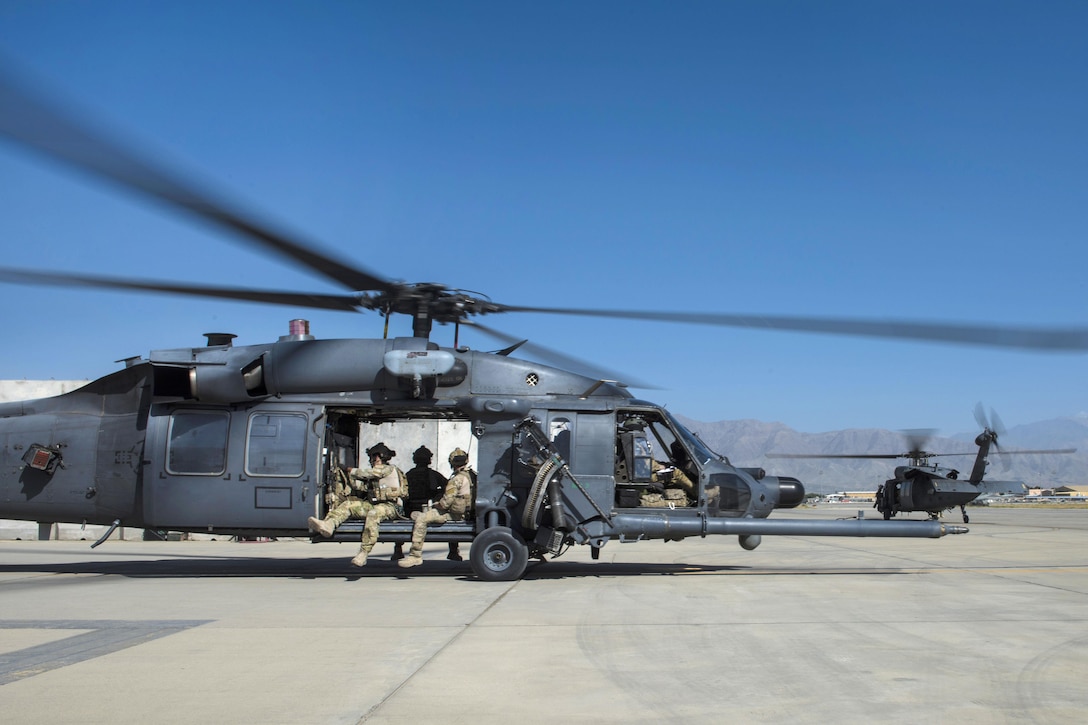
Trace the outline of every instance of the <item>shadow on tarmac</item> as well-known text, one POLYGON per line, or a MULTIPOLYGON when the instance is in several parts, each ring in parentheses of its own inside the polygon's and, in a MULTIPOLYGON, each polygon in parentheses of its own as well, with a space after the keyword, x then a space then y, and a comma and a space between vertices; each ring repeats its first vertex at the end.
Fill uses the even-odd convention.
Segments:
MULTIPOLYGON (((414 579, 428 577, 442 577, 476 581, 468 561, 454 562, 443 559, 427 559, 422 566, 404 570, 388 559, 371 559, 365 568, 352 567, 348 558, 323 557, 279 559, 260 557, 243 557, 173 556, 165 559, 100 559, 76 562, 36 562, 32 564, 0 563, 0 575, 39 574, 109 575, 133 578, 192 578, 196 577, 229 578, 293 578, 304 579, 341 578, 349 581, 382 578, 414 579)), ((639 563, 548 561, 531 563, 522 578, 526 580, 550 580, 577 577, 617 577, 703 575, 796 575, 917 574, 917 569, 882 568, 878 569, 762 567, 681 563, 639 563)))

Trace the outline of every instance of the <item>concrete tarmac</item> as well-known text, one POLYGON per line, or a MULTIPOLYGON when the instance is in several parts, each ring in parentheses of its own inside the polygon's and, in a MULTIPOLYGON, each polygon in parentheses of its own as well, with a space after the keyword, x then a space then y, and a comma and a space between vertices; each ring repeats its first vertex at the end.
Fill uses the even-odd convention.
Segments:
MULTIPOLYGON (((756 552, 743 551, 732 537, 607 545, 593 562, 588 547, 577 547, 556 561, 533 566, 519 582, 488 583, 475 580, 467 563, 447 562, 445 544, 427 545, 425 565, 405 571, 388 561, 392 545, 380 544, 364 570, 349 566, 355 546, 294 541, 262 543, 110 541, 91 551, 86 541, 0 541, 0 703, 5 721, 23 723, 330 723, 485 722, 554 723, 829 722, 1082 723, 1088 717, 1088 510, 972 509, 970 534, 934 540, 765 537, 756 552)), ((775 515, 830 518, 853 515, 855 508, 825 506, 775 515)))

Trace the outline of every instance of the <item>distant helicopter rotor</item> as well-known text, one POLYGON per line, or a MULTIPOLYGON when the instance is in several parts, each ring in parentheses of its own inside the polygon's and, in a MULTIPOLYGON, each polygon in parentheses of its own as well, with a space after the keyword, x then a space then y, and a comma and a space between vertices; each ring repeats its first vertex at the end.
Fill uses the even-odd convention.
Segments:
POLYGON ((870 454, 816 454, 766 453, 767 458, 823 459, 908 459, 912 466, 928 466, 928 459, 933 457, 957 455, 968 455, 964 453, 938 453, 925 450, 924 446, 935 434, 935 429, 906 429, 901 431, 909 447, 907 451, 900 453, 870 454))
MULTIPOLYGON (((968 451, 952 453, 939 453, 927 451, 922 448, 935 433, 935 429, 907 429, 902 431, 910 447, 908 451, 901 453, 877 454, 828 454, 782 453, 770 452, 765 455, 769 458, 815 459, 909 459, 912 466, 927 466, 929 457, 962 456, 976 455, 977 451, 968 451)), ((984 430, 975 438, 975 444, 981 447, 988 442, 996 451, 999 432, 1003 435, 1005 428, 993 409, 987 419, 980 402, 974 409, 975 419, 984 430)), ((1001 455, 1045 454, 1066 454, 1076 452, 1075 447, 1064 449, 1022 449, 999 451, 1001 455)))
POLYGON ((988 439, 995 451, 1000 452, 998 442, 999 438, 1005 434, 1005 428, 995 410, 991 407, 989 419, 986 415, 981 401, 976 404, 973 412, 976 421, 983 430, 975 441, 981 445, 981 439, 988 439))

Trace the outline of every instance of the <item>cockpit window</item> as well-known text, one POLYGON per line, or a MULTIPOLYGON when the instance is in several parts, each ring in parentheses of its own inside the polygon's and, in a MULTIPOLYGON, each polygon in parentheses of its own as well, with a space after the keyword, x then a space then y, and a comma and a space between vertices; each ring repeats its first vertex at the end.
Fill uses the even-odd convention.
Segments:
POLYGON ((714 458, 728 463, 727 458, 713 451, 700 439, 683 425, 673 416, 668 411, 664 411, 672 428, 681 439, 701 467, 714 458))

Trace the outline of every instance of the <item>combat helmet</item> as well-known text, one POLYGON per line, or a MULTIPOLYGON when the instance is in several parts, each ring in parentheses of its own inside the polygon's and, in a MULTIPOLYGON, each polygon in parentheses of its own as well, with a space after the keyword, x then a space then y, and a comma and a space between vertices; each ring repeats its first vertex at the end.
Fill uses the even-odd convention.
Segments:
POLYGON ((412 457, 413 463, 420 465, 427 465, 431 463, 433 456, 432 452, 425 446, 421 446, 414 451, 412 457))
POLYGON ((378 456, 383 462, 387 462, 396 455, 395 451, 387 447, 382 441, 365 450, 369 458, 370 457, 378 456))
POLYGON ((448 459, 451 466, 457 468, 466 465, 468 461, 468 453, 462 449, 458 447, 451 452, 448 459))

